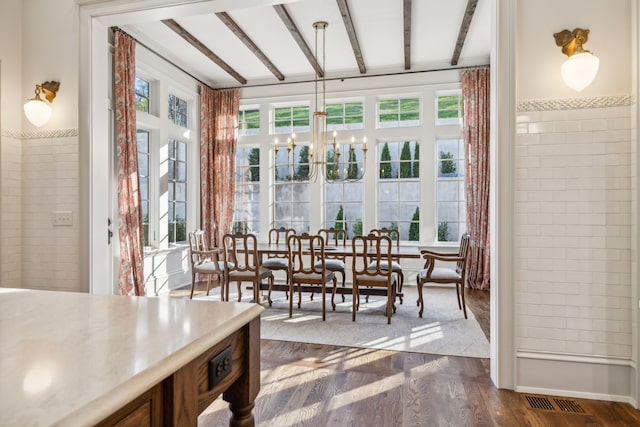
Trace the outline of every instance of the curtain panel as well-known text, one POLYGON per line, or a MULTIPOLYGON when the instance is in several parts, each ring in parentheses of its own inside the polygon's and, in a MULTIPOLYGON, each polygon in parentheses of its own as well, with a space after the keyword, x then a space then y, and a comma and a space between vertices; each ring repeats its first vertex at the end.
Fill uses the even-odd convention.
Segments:
POLYGON ((212 246, 220 247, 222 243, 222 237, 232 229, 235 201, 235 156, 237 140, 236 133, 239 111, 239 89, 214 90, 205 86, 200 86, 200 93, 200 124, 201 140, 200 144, 201 180, 201 227, 210 237, 212 246))
POLYGON ((143 230, 141 212, 141 199, 139 183, 136 132, 135 87, 135 41, 128 35, 115 31, 115 58, 114 62, 115 98, 115 130, 117 153, 118 198, 120 256, 119 281, 118 286, 121 295, 145 295, 143 268, 143 230))
POLYGON ((467 262, 467 278, 469 286, 474 289, 488 290, 490 286, 490 255, 489 210, 490 161, 490 136, 489 132, 490 106, 490 71, 488 67, 462 70, 463 133, 467 163, 465 182, 466 214, 467 230, 471 236, 467 262))

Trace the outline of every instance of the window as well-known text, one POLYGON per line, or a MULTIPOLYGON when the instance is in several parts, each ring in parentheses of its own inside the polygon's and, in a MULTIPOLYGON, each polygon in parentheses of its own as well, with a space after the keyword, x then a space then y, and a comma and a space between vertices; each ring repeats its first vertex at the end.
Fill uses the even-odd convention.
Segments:
POLYGON ((401 240, 419 241, 420 190, 419 171, 419 143, 415 141, 404 141, 400 142, 392 141, 381 143, 378 174, 379 178, 378 187, 378 227, 384 227, 399 230, 401 240))
POLYGON ((378 101, 378 127, 381 128, 416 126, 420 125, 420 98, 400 98, 398 99, 387 99, 378 101))
POLYGON ((363 113, 363 102, 352 102, 350 103, 341 103, 327 104, 326 108, 327 116, 327 130, 358 130, 364 128, 363 113))
POLYGON ((149 160, 150 156, 149 131, 138 129, 136 134, 137 138, 138 166, 139 182, 140 188, 143 232, 144 246, 149 246, 149 160))
POLYGON ((437 97, 437 124, 441 125, 444 124, 458 124, 462 123, 462 96, 459 94, 454 94, 450 95, 442 95, 437 97))
POLYGON ((325 202, 324 206, 325 216, 325 228, 333 228, 347 230, 347 238, 350 239, 354 236, 363 234, 363 198, 364 187, 362 182, 335 182, 325 184, 325 202))
POLYGON ((309 174, 309 145, 295 145, 289 154, 286 149, 279 149, 275 161, 274 210, 274 227, 278 228, 282 226, 295 229, 297 233, 309 232, 310 197, 309 174))
POLYGON ((309 106, 293 106, 291 107, 276 107, 274 110, 274 134, 281 134, 301 132, 310 132, 310 125, 309 106))
POLYGON ((238 135, 255 135, 259 134, 260 130, 260 111, 258 108, 246 107, 241 107, 239 113, 239 119, 238 135))
POLYGON ((466 209, 464 197, 464 174, 465 170, 464 147, 462 139, 437 140, 437 191, 436 202, 437 236, 438 242, 457 242, 466 229, 466 209))
POLYGON ((149 100, 150 94, 149 87, 150 89, 150 83, 147 81, 136 76, 135 81, 135 106, 136 110, 143 112, 149 113, 150 99, 149 100))
POLYGON ((236 151, 236 197, 234 219, 233 232, 253 233, 259 236, 260 232, 260 223, 259 219, 260 211, 260 149, 257 147, 238 147, 236 151))
POLYGON ((187 117, 188 113, 187 108, 187 102, 184 100, 172 94, 170 94, 168 98, 168 117, 171 122, 179 126, 187 128, 187 117))
POLYGON ((168 209, 169 243, 186 242, 186 227, 187 199, 186 195, 187 187, 187 143, 171 139, 168 142, 168 209))

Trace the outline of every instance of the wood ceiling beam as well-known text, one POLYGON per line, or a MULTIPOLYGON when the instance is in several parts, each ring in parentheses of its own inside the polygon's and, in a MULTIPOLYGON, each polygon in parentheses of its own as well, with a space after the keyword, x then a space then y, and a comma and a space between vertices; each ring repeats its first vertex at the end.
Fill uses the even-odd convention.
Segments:
POLYGON ((256 57, 265 65, 278 80, 282 81, 286 78, 261 50, 226 12, 220 12, 215 14, 231 31, 235 35, 239 38, 256 57))
POLYGON ((476 8, 478 0, 468 0, 466 8, 459 32, 458 37, 454 51, 451 61, 451 66, 456 66, 458 62, 465 40, 468 31, 476 8))
POLYGON ((411 38, 412 4, 412 0, 404 0, 403 8, 404 28, 404 70, 411 70, 411 38))
POLYGON ((209 59, 242 84, 246 84, 247 80, 208 48, 198 39, 190 33, 173 19, 161 20, 166 25, 185 40, 202 53, 209 59))
POLYGON ((353 22, 347 2, 347 0, 337 0, 337 2, 352 48, 357 65, 361 74, 366 74, 366 68, 353 22))
POLYGON ((324 73, 311 50, 305 41, 293 20, 283 4, 273 6, 288 30, 319 77, 323 77, 324 73))

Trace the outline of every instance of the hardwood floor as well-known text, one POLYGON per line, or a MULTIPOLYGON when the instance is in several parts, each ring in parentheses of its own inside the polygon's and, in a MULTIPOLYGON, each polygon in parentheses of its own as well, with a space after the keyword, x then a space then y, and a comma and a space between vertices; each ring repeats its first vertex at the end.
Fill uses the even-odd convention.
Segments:
MULTIPOLYGON (((296 427, 353 426, 565 426, 640 426, 640 413, 627 404, 591 400, 522 394, 494 388, 489 376, 489 359, 483 359, 343 347, 325 345, 261 340, 261 389, 253 412, 258 426, 296 427)), ((486 335, 489 336, 489 292, 465 290, 467 304, 474 314, 486 335)), ((228 426, 230 413, 226 402, 219 398, 199 417, 199 425, 209 427, 228 426)), ((202 292, 205 288, 198 286, 197 292, 202 292)), ((183 291, 173 291, 173 296, 183 291)))

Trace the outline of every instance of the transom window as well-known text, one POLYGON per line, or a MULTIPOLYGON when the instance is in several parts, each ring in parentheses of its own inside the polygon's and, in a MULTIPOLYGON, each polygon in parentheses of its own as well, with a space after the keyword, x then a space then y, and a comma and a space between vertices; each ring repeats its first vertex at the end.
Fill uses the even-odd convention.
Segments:
POLYGON ((309 132, 310 126, 309 106, 292 106, 290 107, 278 107, 274 108, 274 118, 273 125, 275 134, 280 134, 304 132, 309 132))
POLYGON ((143 112, 149 113, 150 103, 150 83, 147 81, 136 76, 135 81, 135 106, 136 110, 143 112))
POLYGON ((363 111, 363 102, 350 102, 348 103, 337 103, 327 104, 326 108, 327 118, 327 130, 358 130, 364 128, 363 111))
POLYGON ((437 97, 437 124, 460 124, 462 121, 462 96, 459 94, 454 94, 450 95, 442 95, 437 97))
POLYGON ((168 211, 169 243, 186 242, 187 186, 187 144, 181 141, 169 139, 168 144, 168 211))
POLYGON ((400 230, 400 240, 412 240, 419 241, 420 191, 419 168, 419 143, 415 141, 388 141, 380 144, 378 168, 379 181, 378 186, 378 227, 383 227, 400 230))
POLYGON ((236 153, 236 190, 233 232, 251 233, 259 235, 260 231, 260 151, 259 147, 238 147, 236 153))
POLYGON ((378 127, 383 128, 415 126, 420 126, 420 99, 416 97, 408 98, 386 99, 378 101, 378 113, 377 117, 378 121, 378 127))
POLYGON ((444 139, 437 141, 437 185, 436 206, 437 228, 437 242, 457 242, 466 229, 466 213, 464 184, 465 164, 463 139, 444 139))
POLYGON ((187 128, 187 118, 188 114, 187 105, 187 101, 184 100, 172 94, 170 94, 168 98, 168 117, 171 122, 179 126, 187 128))
POLYGON ((253 107, 241 107, 239 112, 238 127, 238 135, 255 135, 259 134, 260 130, 260 112, 259 108, 253 107))

